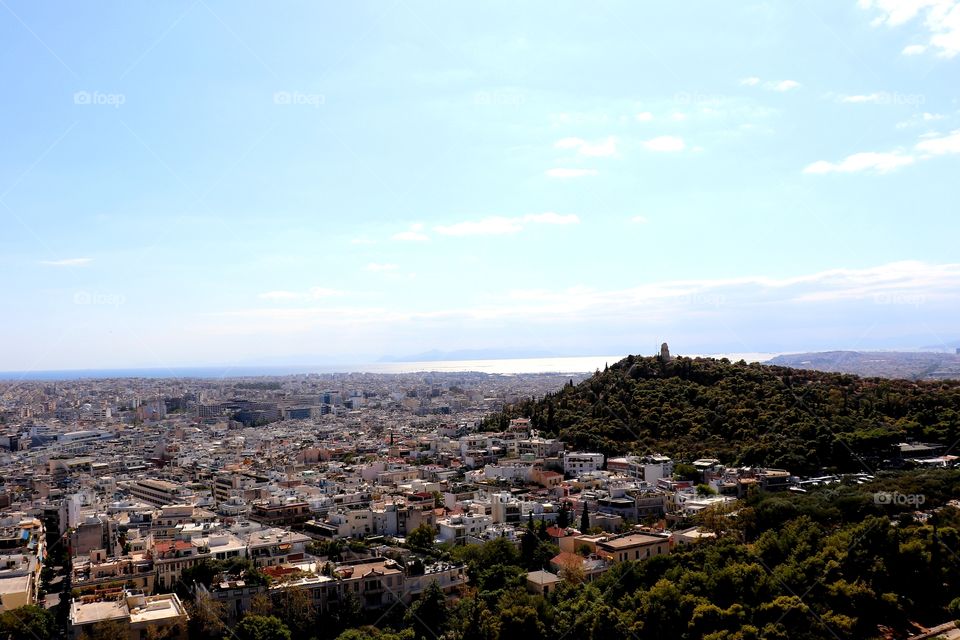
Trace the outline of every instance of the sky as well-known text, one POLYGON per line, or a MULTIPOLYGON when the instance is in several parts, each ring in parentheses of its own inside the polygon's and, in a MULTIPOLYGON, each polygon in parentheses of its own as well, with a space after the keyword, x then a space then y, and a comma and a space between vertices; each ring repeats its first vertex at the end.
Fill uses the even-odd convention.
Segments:
POLYGON ((389 0, 351 3, 214 1, 68 3, 0 0, 0 141, 0 370, 185 366, 229 363, 360 362, 429 350, 488 349, 574 355, 650 352, 665 339, 676 354, 960 346, 960 284, 960 0, 818 0, 768 3, 496 2, 473 4, 389 0))

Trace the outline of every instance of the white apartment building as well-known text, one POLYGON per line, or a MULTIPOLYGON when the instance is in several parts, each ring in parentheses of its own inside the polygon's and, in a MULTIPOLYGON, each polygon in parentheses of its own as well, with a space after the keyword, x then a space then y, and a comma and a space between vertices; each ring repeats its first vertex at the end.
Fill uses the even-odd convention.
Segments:
POLYGON ((574 477, 578 477, 583 474, 600 470, 603 466, 604 458, 603 454, 599 453, 577 452, 566 452, 563 457, 564 473, 574 477))
POLYGON ((452 542, 456 544, 465 544, 468 537, 480 537, 487 527, 493 525, 493 519, 487 515, 464 514, 452 516, 438 520, 439 534, 439 539, 444 542, 452 542))

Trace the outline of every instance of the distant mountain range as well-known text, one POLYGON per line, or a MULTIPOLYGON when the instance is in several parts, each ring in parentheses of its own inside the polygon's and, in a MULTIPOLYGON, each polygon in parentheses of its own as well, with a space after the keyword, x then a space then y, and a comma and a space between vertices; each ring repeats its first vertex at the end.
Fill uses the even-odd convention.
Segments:
POLYGON ((470 360, 524 359, 533 358, 561 357, 559 354, 547 351, 525 350, 479 349, 467 349, 450 351, 432 350, 415 354, 400 356, 382 356, 378 362, 426 362, 470 360))
POLYGON ((878 377, 917 380, 960 379, 960 355, 951 353, 921 351, 917 352, 853 351, 829 351, 780 355, 768 360, 766 364, 785 366, 801 369, 854 374, 864 377, 878 377))

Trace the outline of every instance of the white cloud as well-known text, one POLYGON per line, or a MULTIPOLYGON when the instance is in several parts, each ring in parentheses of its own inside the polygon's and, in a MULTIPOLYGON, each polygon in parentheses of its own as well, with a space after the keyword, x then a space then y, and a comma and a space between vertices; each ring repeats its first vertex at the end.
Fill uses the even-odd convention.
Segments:
POLYGON ((366 236, 360 236, 350 240, 350 243, 356 245, 371 245, 376 244, 376 241, 366 236))
POLYGON ((674 136, 659 136, 643 142, 643 146, 649 150, 659 152, 676 152, 684 150, 686 145, 682 138, 674 136))
POLYGON ((423 231, 424 224, 420 223, 416 223, 411 225, 409 229, 405 231, 399 232, 393 235, 392 239, 400 241, 413 242, 421 242, 428 241, 429 237, 423 231))
POLYGON ((40 264, 47 266, 64 267, 69 267, 86 266, 92 262, 92 258, 83 257, 81 258, 74 258, 54 260, 50 260, 40 261, 40 264))
POLYGON ((553 212, 546 212, 516 217, 492 216, 474 221, 465 221, 448 225, 443 225, 433 228, 438 234, 449 236, 508 235, 522 232, 527 224, 571 225, 579 223, 579 217, 573 214, 560 214, 553 212))
POLYGON ((563 138, 555 143, 554 147, 560 149, 576 149, 579 154, 588 157, 603 157, 616 155, 617 151, 616 147, 617 143, 617 139, 611 136, 601 141, 595 143, 591 143, 583 139, 574 137, 563 138))
POLYGON ((651 112, 640 112, 635 115, 635 119, 640 122, 647 122, 653 120, 654 116, 651 112))
POLYGON ((678 112, 671 114, 671 119, 675 121, 683 121, 687 119, 687 115, 683 113, 679 112, 678 112))
POLYGON ((897 27, 912 21, 923 15, 923 26, 928 34, 928 42, 927 46, 918 44, 906 46, 901 52, 905 55, 919 55, 932 48, 941 57, 951 58, 960 53, 960 0, 860 0, 859 5, 865 9, 874 9, 879 13, 872 23, 874 26, 885 25, 889 27, 897 27))
POLYGON ((499 216, 493 216, 475 221, 467 221, 446 225, 437 226, 433 229, 441 235, 454 236, 495 235, 505 235, 517 233, 523 230, 522 223, 516 218, 510 218, 499 216))
POLYGON ((758 77, 747 77, 740 80, 739 84, 743 86, 754 86, 758 85, 762 80, 758 77))
POLYGON ((945 136, 937 137, 933 137, 922 140, 915 145, 915 149, 920 152, 933 155, 955 154, 960 153, 960 128, 945 136))
POLYGON ((598 171, 594 169, 578 168, 552 168, 545 172, 548 177, 564 179, 598 175, 598 171))
POLYGON ((781 81, 775 81, 769 82, 764 86, 768 89, 780 92, 786 92, 800 87, 801 86, 799 82, 792 80, 783 80, 781 81))
MULTIPOLYGON (((910 128, 924 125, 931 122, 942 120, 946 118, 946 116, 942 114, 925 112, 920 114, 914 114, 909 118, 896 124, 896 128, 901 129, 910 128)), ((923 134, 928 137, 931 137, 930 134, 923 134)))
POLYGON ((868 171, 879 173, 886 173, 915 162, 914 157, 897 152, 886 153, 868 152, 863 152, 851 155, 837 163, 821 160, 808 165, 802 172, 810 174, 849 173, 868 171))
MULTIPOLYGON (((352 336, 359 327, 393 328, 403 325, 462 331, 468 325, 477 330, 487 326, 502 336, 505 321, 529 324, 568 322, 582 330, 582 321, 604 329, 626 324, 635 330, 639 322, 651 322, 661 329, 665 320, 694 315, 705 317, 726 316, 726 320, 742 321, 744 316, 761 315, 776 307, 790 314, 794 304, 821 314, 837 308, 849 313, 848 303, 917 305, 945 301, 955 305, 960 297, 960 264, 932 264, 915 261, 902 261, 861 269, 835 269, 778 278, 759 275, 740 277, 653 281, 626 288, 604 290, 581 286, 552 290, 516 290, 493 293, 481 304, 472 306, 456 305, 409 310, 400 308, 315 306, 243 309, 215 313, 208 331, 219 336, 224 329, 231 334, 260 334, 291 333, 339 327, 348 328, 352 336)), ((867 314, 871 308, 860 306, 857 312, 867 314)))
POLYGON ((871 93, 873 94, 841 96, 841 102, 848 103, 883 103, 889 101, 889 94, 883 93, 871 93))
POLYGON ((280 290, 270 291, 259 294, 260 299, 275 301, 313 300, 342 295, 342 291, 328 288, 314 287, 306 291, 298 291, 280 290))
POLYGON ((803 172, 808 174, 849 173, 866 171, 883 174, 914 163, 918 160, 926 160, 936 156, 960 153, 960 128, 946 135, 934 134, 923 134, 914 146, 914 150, 918 155, 906 154, 899 150, 891 152, 866 152, 853 154, 837 163, 821 160, 813 163, 804 168, 803 172))
POLYGON ((368 271, 375 272, 390 272, 395 271, 399 268, 398 265, 389 263, 369 263, 366 268, 368 271))
POLYGON ((647 217, 642 215, 637 215, 630 218, 631 222, 638 224, 645 224, 649 221, 647 217))

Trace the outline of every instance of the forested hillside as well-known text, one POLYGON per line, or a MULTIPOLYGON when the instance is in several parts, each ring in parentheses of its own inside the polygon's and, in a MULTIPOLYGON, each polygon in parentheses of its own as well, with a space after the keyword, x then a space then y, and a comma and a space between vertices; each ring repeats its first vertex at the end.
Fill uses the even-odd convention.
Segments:
POLYGON ((960 435, 960 381, 913 381, 872 378, 711 359, 678 357, 665 362, 656 357, 630 356, 576 385, 570 385, 539 400, 528 400, 509 406, 486 422, 490 428, 503 428, 511 417, 530 417, 537 429, 560 437, 576 449, 598 451, 609 454, 661 452, 682 460, 708 456, 730 464, 782 467, 797 472, 817 472, 823 469, 849 470, 875 466, 891 456, 891 446, 908 439, 952 445, 960 435))

